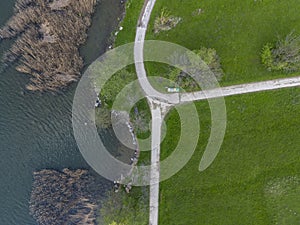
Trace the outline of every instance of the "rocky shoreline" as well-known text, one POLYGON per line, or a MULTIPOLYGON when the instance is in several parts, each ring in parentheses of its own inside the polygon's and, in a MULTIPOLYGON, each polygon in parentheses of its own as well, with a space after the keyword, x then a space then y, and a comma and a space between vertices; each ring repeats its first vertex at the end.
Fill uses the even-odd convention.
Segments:
POLYGON ((11 48, 4 56, 2 60, 5 64, 17 62, 16 70, 23 73, 31 75, 30 82, 26 87, 28 90, 37 91, 56 91, 79 79, 84 64, 79 52, 79 47, 87 40, 87 31, 91 24, 91 19, 98 0, 17 0, 14 10, 14 14, 0 31, 0 38, 3 39, 17 38, 11 48))

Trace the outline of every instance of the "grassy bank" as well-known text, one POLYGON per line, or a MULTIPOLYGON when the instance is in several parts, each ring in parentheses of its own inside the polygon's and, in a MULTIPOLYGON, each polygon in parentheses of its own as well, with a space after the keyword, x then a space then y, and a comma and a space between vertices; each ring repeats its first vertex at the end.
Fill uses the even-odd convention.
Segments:
POLYGON ((124 19, 121 24, 121 25, 124 29, 120 32, 119 33, 115 41, 115 46, 119 46, 123 44, 129 43, 134 41, 137 22, 140 14, 140 12, 143 6, 144 2, 143 0, 127 0, 126 5, 126 15, 124 19))

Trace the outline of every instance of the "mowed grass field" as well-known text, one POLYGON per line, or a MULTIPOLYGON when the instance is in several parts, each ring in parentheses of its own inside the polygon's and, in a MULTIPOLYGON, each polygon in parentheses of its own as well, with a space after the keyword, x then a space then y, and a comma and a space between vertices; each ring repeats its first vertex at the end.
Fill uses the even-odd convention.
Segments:
POLYGON ((191 0, 187 1, 181 0, 157 0, 148 29, 147 39, 153 39, 169 41, 182 45, 192 50, 198 49, 202 46, 216 49, 217 52, 220 57, 222 66, 226 74, 221 83, 223 86, 232 84, 264 80, 281 77, 294 76, 298 74, 283 74, 279 72, 268 72, 261 63, 260 55, 263 45, 268 42, 273 43, 280 37, 283 38, 293 30, 296 34, 300 34, 300 6, 299 1, 295 0, 235 0, 191 0), (164 7, 171 15, 183 18, 176 27, 168 31, 163 31, 157 34, 153 32, 155 18, 159 15, 164 7), (201 9, 201 13, 197 15, 197 9, 201 9))
MULTIPOLYGON (((247 0, 243 1, 233 0, 191 0, 187 1, 181 0, 157 0, 149 24, 146 39, 153 40, 162 40, 177 43, 192 50, 197 49, 203 46, 216 49, 221 61, 225 74, 221 82, 222 86, 239 83, 272 79, 299 75, 299 73, 293 73, 287 74, 279 72, 268 72, 261 63, 260 55, 263 45, 269 42, 274 44, 279 37, 283 38, 292 31, 300 35, 300 5, 298 0, 247 0), (157 34, 153 32, 155 18, 160 15, 162 8, 164 8, 173 16, 181 17, 182 19, 176 27, 168 31, 163 31, 157 34), (201 8, 201 12, 199 15, 195 12, 201 8)), ((115 44, 117 46, 134 41, 137 22, 144 0, 127 0, 126 15, 121 25, 124 29, 118 33, 115 44)), ((159 72, 156 66, 149 65, 147 73, 157 76, 159 72), (155 72, 151 73, 155 68, 155 72)), ((166 70, 162 70, 162 75, 166 70)))
MULTIPOLYGON (((208 104, 204 102, 196 103, 201 124, 201 133, 198 146, 190 162, 177 174, 168 180, 161 183, 160 190, 160 224, 180 225, 191 224, 223 225, 268 224, 299 224, 300 218, 300 143, 299 122, 300 114, 300 88, 295 88, 282 90, 229 97, 225 98, 228 112, 227 129, 223 145, 216 159, 210 167, 202 173, 198 171, 199 163, 205 148, 210 130, 210 113, 208 104)), ((162 144, 162 158, 166 157, 176 144, 179 134, 180 127, 177 114, 174 110, 167 118, 168 130, 166 138, 162 144)))
MULTIPOLYGON (((243 225, 247 224, 268 225, 280 224, 293 225, 300 225, 300 88, 290 88, 286 89, 234 96, 225 98, 227 109, 227 130, 223 145, 216 159, 210 167, 202 173, 198 171, 199 163, 206 146, 210 131, 210 111, 207 102, 196 102, 201 126, 201 134, 197 148, 189 163, 178 173, 168 180, 161 183, 160 190, 160 201, 159 224, 168 225, 243 225)), ((260 51, 265 43, 277 41, 277 36, 284 37, 293 30, 300 35, 300 2, 296 0, 247 0, 243 1, 233 0, 179 0, 169 1, 157 0, 148 31, 147 39, 158 39, 177 43, 191 49, 198 49, 202 46, 215 48, 221 59, 221 63, 226 75, 221 82, 222 86, 234 84, 280 78, 298 75, 267 71, 260 62, 260 51), (164 6, 172 15, 181 17, 182 21, 172 30, 154 34, 153 29, 154 20, 164 6), (200 8, 202 13, 195 16, 195 10, 200 8)), ((115 45, 120 45, 134 40, 136 22, 143 4, 142 0, 129 1, 127 14, 123 23, 124 30, 119 33, 115 45)), ((176 111, 171 111, 166 119, 168 128, 167 135, 161 146, 162 160, 169 155, 176 143, 180 134, 180 123, 176 111)), ((161 69, 152 64, 147 64, 147 74, 157 75, 161 69)), ((162 65, 161 71, 165 71, 162 65)))

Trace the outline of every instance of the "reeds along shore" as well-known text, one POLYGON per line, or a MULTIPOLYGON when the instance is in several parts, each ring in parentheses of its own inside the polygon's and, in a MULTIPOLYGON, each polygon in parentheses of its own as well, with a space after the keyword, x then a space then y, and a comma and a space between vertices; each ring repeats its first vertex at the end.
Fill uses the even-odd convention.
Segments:
POLYGON ((79 169, 75 170, 64 169, 63 171, 49 170, 42 170, 34 173, 34 178, 33 187, 30 200, 30 213, 34 218, 38 224, 43 225, 71 224, 88 225, 96 224, 96 219, 99 208, 99 199, 102 194, 99 188, 99 184, 95 181, 93 176, 86 170, 79 169))
POLYGON ((0 39, 17 38, 15 42, 7 53, 3 56, 3 62, 8 63, 17 62, 16 70, 31 75, 30 84, 27 85, 27 89, 35 91, 53 91, 66 86, 80 77, 80 72, 83 66, 83 61, 79 53, 79 46, 85 42, 87 37, 87 30, 91 23, 91 18, 98 0, 17 0, 14 10, 14 15, 0 31, 0 39))

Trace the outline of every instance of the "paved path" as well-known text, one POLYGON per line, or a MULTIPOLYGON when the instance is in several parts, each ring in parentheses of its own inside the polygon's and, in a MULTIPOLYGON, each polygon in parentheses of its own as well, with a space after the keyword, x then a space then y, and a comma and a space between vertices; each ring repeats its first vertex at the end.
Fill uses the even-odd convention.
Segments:
POLYGON ((158 103, 154 103, 153 98, 157 98, 162 99, 170 103, 177 104, 179 103, 179 94, 167 95, 159 92, 155 90, 149 82, 147 78, 146 72, 144 66, 144 58, 143 51, 144 43, 147 27, 150 17, 153 8, 156 0, 146 0, 138 22, 138 26, 137 28, 134 49, 134 56, 136 72, 137 73, 139 82, 145 94, 148 98, 150 105, 152 120, 151 150, 150 192, 149 215, 149 225, 158 225, 159 192, 159 180, 160 172, 159 168, 160 154, 161 131, 162 117, 162 110, 158 103))
POLYGON ((300 77, 273 80, 253 83, 225 87, 191 93, 182 93, 164 94, 157 91, 152 87, 148 80, 144 66, 144 59, 143 52, 145 36, 151 13, 155 4, 156 0, 146 0, 138 22, 134 48, 134 54, 135 66, 139 82, 146 96, 149 100, 152 118, 152 128, 151 151, 151 166, 152 164, 150 179, 151 177, 150 186, 150 202, 149 225, 158 225, 159 193, 159 179, 160 173, 159 169, 160 153, 161 129, 162 120, 164 112, 162 112, 162 104, 158 103, 166 102, 171 106, 177 104, 211 98, 216 98, 220 97, 254 92, 270 90, 282 88, 300 86, 300 77))
POLYGON ((159 191, 159 181, 160 171, 159 167, 160 157, 160 150, 161 134, 162 114, 161 109, 158 105, 157 107, 153 106, 153 101, 152 103, 152 111, 151 109, 152 115, 152 134, 156 134, 155 135, 151 135, 151 168, 150 177, 151 181, 150 190, 150 201, 149 224, 152 225, 157 225, 158 223, 159 191))
POLYGON ((190 93, 182 93, 180 96, 180 102, 189 102, 199 100, 214 98, 222 97, 241 94, 257 92, 271 90, 279 89, 283 88, 300 86, 300 76, 296 77, 287 78, 272 80, 243 84, 224 87, 209 90, 190 93))
POLYGON ((146 96, 159 99, 172 104, 178 104, 179 102, 179 95, 178 93, 170 94, 164 94, 159 92, 155 90, 149 82, 147 78, 146 72, 144 66, 144 54, 143 56, 144 43, 146 32, 150 17, 152 10, 156 1, 157 0, 146 0, 145 4, 141 13, 140 19, 139 19, 137 28, 136 33, 134 48, 134 54, 135 66, 138 77, 138 79, 143 90, 146 96))

